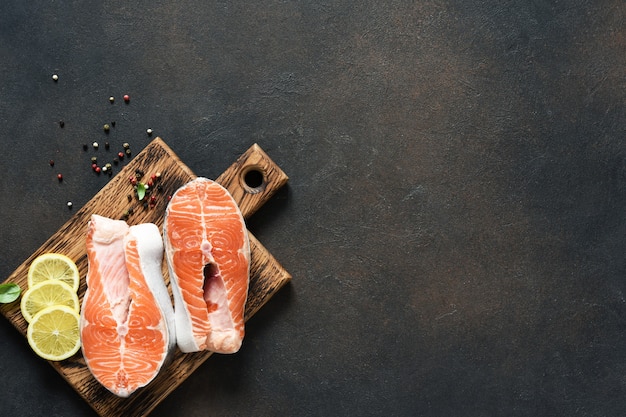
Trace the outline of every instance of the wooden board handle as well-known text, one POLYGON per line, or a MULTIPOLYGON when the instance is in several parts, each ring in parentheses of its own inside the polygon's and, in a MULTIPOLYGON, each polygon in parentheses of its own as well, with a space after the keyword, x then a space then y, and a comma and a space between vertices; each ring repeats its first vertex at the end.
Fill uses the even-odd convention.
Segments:
POLYGON ((283 186, 287 183, 288 177, 269 157, 258 145, 254 144, 243 154, 224 172, 215 180, 229 191, 239 206, 244 218, 249 218, 283 186))

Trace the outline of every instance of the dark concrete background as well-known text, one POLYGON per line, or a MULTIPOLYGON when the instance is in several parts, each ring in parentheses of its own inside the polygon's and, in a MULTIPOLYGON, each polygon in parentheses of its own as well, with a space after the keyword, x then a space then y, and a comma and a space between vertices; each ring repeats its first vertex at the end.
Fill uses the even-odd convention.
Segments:
MULTIPOLYGON (((0 2, 0 277, 6 277, 71 216, 66 200, 80 208, 107 182, 92 173, 81 144, 107 140, 118 149, 124 141, 138 151, 150 141, 145 128, 153 128, 197 174, 215 178, 255 141, 290 175, 290 184, 250 220, 249 227, 293 276, 293 281, 249 322, 243 349, 234 356, 213 356, 154 411, 152 416, 617 416, 626 414, 626 102, 626 5, 622 0, 526 1, 466 0, 323 2, 291 1, 5 1, 0 2), (106 140, 101 125, 114 119, 117 124, 106 140), (129 106, 120 100, 125 93, 132 95, 129 106), (57 170, 66 177, 60 185, 55 177, 57 170)), ((0 416, 87 416, 96 415, 46 362, 35 357, 22 337, 6 321, 0 328, 0 416)))

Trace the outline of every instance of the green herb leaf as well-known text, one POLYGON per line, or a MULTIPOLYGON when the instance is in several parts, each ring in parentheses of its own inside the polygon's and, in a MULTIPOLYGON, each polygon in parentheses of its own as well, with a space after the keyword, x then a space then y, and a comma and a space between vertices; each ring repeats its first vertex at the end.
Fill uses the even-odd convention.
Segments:
POLYGON ((146 191, 146 187, 144 183, 139 182, 137 185, 137 195, 139 200, 142 201, 145 196, 146 191))
POLYGON ((21 289, 17 284, 11 283, 6 283, 4 284, 0 284, 0 303, 10 303, 14 301, 19 297, 21 293, 21 289))

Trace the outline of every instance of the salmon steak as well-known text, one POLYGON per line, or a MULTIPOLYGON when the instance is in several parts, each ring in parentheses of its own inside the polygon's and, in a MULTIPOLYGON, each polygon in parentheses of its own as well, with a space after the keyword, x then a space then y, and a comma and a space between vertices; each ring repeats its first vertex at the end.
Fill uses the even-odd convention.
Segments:
POLYGON ((181 187, 175 192, 166 209, 163 230, 166 257, 174 302, 176 337, 178 346, 182 352, 193 352, 205 350, 220 353, 235 353, 240 349, 244 336, 244 311, 248 293, 250 264, 250 247, 247 229, 239 207, 227 190, 217 183, 207 178, 198 177, 181 187))
POLYGON ((89 370, 100 383, 116 396, 127 397, 154 379, 175 347, 174 314, 170 298, 162 275, 163 243, 159 228, 151 223, 132 226, 121 220, 115 220, 92 214, 88 227, 86 246, 88 259, 87 288, 82 302, 80 325, 82 352, 89 370))

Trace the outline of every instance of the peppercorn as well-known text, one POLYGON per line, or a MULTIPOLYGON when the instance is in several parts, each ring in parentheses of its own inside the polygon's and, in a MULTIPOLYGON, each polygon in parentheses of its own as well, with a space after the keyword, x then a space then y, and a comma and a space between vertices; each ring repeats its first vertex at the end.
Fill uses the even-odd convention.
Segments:
POLYGON ((57 175, 57 179, 60 181, 64 180, 63 179, 63 177, 61 173, 58 173, 57 175))
POLYGON ((50 166, 54 166, 54 160, 51 159, 49 162, 50 166))
POLYGON ((118 155, 118 156, 120 160, 123 159, 124 155, 124 154, 123 152, 119 152, 118 155))
POLYGON ((95 171, 96 173, 100 173, 101 172, 101 168, 98 166, 96 166, 95 171))
POLYGON ((116 126, 116 122, 114 121, 112 121, 111 124, 112 127, 115 127, 116 126))
POLYGON ((123 96, 124 101, 128 103, 130 99, 130 96, 127 94, 123 96))
POLYGON ((62 129, 64 126, 64 121, 62 120, 59 121, 59 125, 62 129))
POLYGON ((153 131, 151 128, 148 128, 146 131, 147 135, 150 136, 152 135, 153 131))
POLYGON ((58 81, 59 78, 57 74, 53 74, 52 77, 53 81, 56 81, 54 82, 58 81))
POLYGON ((109 142, 105 142, 105 149, 108 150, 110 149, 110 145, 109 142))
POLYGON ((126 153, 126 155, 130 156, 131 154, 131 150, 129 149, 127 149, 125 153, 126 153))
POLYGON ((113 96, 110 96, 109 99, 110 103, 114 103, 114 99, 115 100, 113 96))
POLYGON ((118 165, 119 161, 118 158, 114 158, 113 161, 114 164, 117 165, 118 165))
POLYGON ((93 146, 94 149, 98 149, 99 145, 97 142, 93 142, 92 146, 93 146))
POLYGON ((74 204, 70 201, 67 202, 67 207, 71 209, 73 205, 74 204))
POLYGON ((93 156, 92 158, 91 156, 91 160, 92 164, 97 163, 97 157, 93 156))
POLYGON ((85 142, 85 144, 83 144, 83 150, 87 151, 88 150, 88 146, 85 142))
POLYGON ((129 149, 130 147, 131 146, 127 143, 123 143, 123 148, 125 149, 129 149))
POLYGON ((103 125, 103 129, 105 132, 109 132, 110 128, 110 125, 109 124, 105 124, 103 125))

